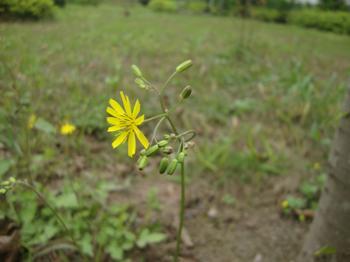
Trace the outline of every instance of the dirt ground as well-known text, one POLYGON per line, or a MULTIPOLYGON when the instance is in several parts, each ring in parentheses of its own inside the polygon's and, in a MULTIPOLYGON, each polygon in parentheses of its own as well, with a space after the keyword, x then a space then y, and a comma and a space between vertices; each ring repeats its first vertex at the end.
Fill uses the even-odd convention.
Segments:
MULTIPOLYGON (((182 261, 229 262, 282 262, 294 261, 298 253, 309 224, 305 222, 299 222, 290 218, 286 218, 281 215, 279 207, 280 200, 283 194, 292 187, 290 177, 268 178, 264 181, 263 186, 255 186, 238 182, 219 187, 215 185, 215 181, 210 181, 206 178, 196 177, 189 185, 187 190, 185 230, 183 238, 182 261), (223 194, 229 194, 235 197, 235 204, 223 203, 223 194)), ((157 188, 157 195, 162 208, 154 220, 164 225, 169 237, 167 241, 161 244, 134 254, 133 261, 172 261, 172 257, 175 247, 179 193, 180 188, 177 184, 163 176, 154 175, 150 176, 137 178, 136 183, 128 192, 123 192, 122 198, 128 202, 135 204, 142 210, 150 188, 157 188)), ((114 195, 114 199, 121 199, 119 195, 114 195)))

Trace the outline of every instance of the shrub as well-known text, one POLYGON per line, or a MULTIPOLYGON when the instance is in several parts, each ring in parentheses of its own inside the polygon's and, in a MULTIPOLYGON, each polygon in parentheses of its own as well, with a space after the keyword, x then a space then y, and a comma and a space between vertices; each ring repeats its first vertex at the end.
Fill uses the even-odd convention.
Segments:
POLYGON ((26 18, 35 19, 52 17, 55 9, 54 4, 52 0, 2 0, 0 4, 0 15, 4 17, 13 18, 26 18))
POLYGON ((150 0, 139 0, 139 3, 143 5, 148 5, 149 1, 150 0))
POLYGON ((69 3, 71 3, 83 5, 96 5, 100 4, 102 0, 69 0, 69 3))
POLYGON ((66 3, 66 0, 54 0, 54 4, 57 6, 62 7, 64 7, 66 3))
POLYGON ((170 0, 151 0, 150 4, 149 2, 149 7, 153 10, 159 12, 176 12, 178 9, 176 1, 170 0))
POLYGON ((286 16, 282 13, 279 11, 275 9, 261 8, 255 8, 251 10, 251 17, 255 19, 264 21, 269 22, 285 22, 286 18, 286 16))
POLYGON ((288 22, 298 25, 306 27, 315 28, 321 30, 330 31, 338 33, 350 34, 350 14, 346 12, 339 12, 323 11, 315 9, 303 9, 305 10, 295 11, 291 12, 288 18, 288 22))
POLYGON ((320 6, 322 9, 329 10, 346 10, 347 8, 347 7, 344 0, 321 0, 320 2, 320 6))
POLYGON ((189 10, 194 13, 204 13, 208 8, 207 3, 206 3, 202 1, 192 1, 188 3, 187 8, 189 10))

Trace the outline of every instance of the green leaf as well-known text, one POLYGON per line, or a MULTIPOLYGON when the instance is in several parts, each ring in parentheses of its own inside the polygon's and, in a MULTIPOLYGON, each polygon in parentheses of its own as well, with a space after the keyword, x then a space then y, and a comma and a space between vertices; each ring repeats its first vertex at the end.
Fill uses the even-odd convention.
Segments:
POLYGON ((92 256, 93 256, 93 252, 92 239, 91 235, 87 234, 85 234, 81 240, 80 239, 79 244, 81 247, 82 252, 87 255, 92 256))
POLYGON ((292 197, 288 197, 287 199, 288 203, 289 206, 294 209, 301 209, 305 207, 306 205, 306 201, 304 199, 292 197))
POLYGON ((324 246, 314 253, 315 256, 327 255, 331 255, 336 253, 336 248, 328 246, 324 246))
POLYGON ((110 255, 113 259, 117 260, 121 260, 123 258, 124 254, 124 252, 122 248, 114 241, 112 241, 108 247, 107 246, 106 250, 110 255))
POLYGON ((12 159, 3 159, 1 160, 0 161, 0 177, 2 176, 9 171, 9 170, 14 163, 14 160, 12 159))
POLYGON ((60 195, 56 197, 55 201, 55 205, 60 208, 74 208, 78 207, 78 202, 76 196, 74 192, 68 192, 70 193, 65 193, 60 195))
POLYGON ((39 118, 36 122, 34 127, 39 130, 44 132, 48 134, 54 134, 56 131, 56 129, 52 124, 45 120, 41 118, 39 118))
POLYGON ((138 240, 137 241, 137 246, 141 248, 142 248, 149 244, 158 243, 166 239, 166 235, 162 233, 153 233, 148 230, 150 229, 143 229, 141 233, 138 240))

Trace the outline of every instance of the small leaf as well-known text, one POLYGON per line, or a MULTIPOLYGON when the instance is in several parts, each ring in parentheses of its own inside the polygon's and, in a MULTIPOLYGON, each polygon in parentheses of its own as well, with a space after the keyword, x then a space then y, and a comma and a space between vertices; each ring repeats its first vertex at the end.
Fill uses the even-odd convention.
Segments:
POLYGON ((314 253, 315 256, 330 255, 331 255, 336 253, 336 248, 328 246, 324 246, 314 253))
POLYGON ((153 233, 148 230, 150 229, 143 229, 141 233, 137 242, 137 246, 141 248, 145 247, 148 244, 158 243, 166 239, 166 235, 162 233, 153 233))
POLYGON ((8 172, 11 167, 14 163, 14 160, 12 159, 4 159, 0 160, 0 177, 6 173, 7 172, 8 172))
POLYGON ((66 208, 73 208, 78 207, 78 203, 77 199, 75 195, 75 193, 71 192, 63 194, 62 194, 56 197, 55 202, 55 203, 57 207, 66 208))
POLYGON ((122 259, 124 255, 124 251, 120 247, 115 241, 112 241, 110 245, 106 248, 107 252, 109 253, 112 258, 118 261, 122 259))
POLYGON ((54 126, 52 124, 45 120, 41 118, 39 118, 36 122, 34 126, 35 128, 48 134, 52 134, 56 132, 56 130, 54 126))

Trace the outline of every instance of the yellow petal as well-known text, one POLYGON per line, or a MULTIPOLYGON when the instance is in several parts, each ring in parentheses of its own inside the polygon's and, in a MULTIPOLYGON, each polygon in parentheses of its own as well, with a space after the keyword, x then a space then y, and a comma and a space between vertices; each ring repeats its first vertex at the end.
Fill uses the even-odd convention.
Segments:
POLYGON ((134 128, 134 132, 135 132, 137 137, 141 143, 144 147, 144 148, 148 148, 149 146, 149 142, 145 135, 143 133, 139 128, 135 126, 134 128))
POLYGON ((114 148, 118 147, 120 144, 124 143, 129 132, 123 132, 113 141, 112 146, 114 148))
POLYGON ((138 99, 137 99, 134 106, 133 110, 133 114, 132 112, 134 118, 136 118, 140 111, 140 103, 138 99))
POLYGON ((132 130, 129 134, 128 141, 128 155, 129 157, 133 157, 136 151, 136 142, 135 135, 133 131, 132 130))
POLYGON ((121 115, 116 112, 118 111, 116 111, 112 108, 111 107, 107 107, 106 112, 115 117, 119 117, 121 115))
POLYGON ((135 120, 135 124, 137 125, 141 125, 144 121, 144 115, 143 115, 139 117, 135 120))
POLYGON ((113 126, 112 126, 108 128, 107 132, 113 132, 118 131, 124 128, 125 127, 119 126, 115 126, 117 125, 113 126))
POLYGON ((130 117, 131 115, 131 109, 130 102, 128 97, 124 95, 124 94, 121 90, 120 95, 122 99, 123 104, 125 109, 125 111, 130 117))
POLYGON ((120 126, 120 122, 117 118, 113 117, 107 117, 107 122, 112 125, 115 125, 120 126))
POLYGON ((109 102, 112 107, 117 113, 123 115, 121 114, 125 114, 124 110, 122 108, 118 102, 113 99, 110 99, 109 102))

